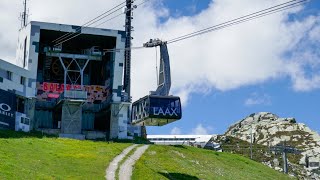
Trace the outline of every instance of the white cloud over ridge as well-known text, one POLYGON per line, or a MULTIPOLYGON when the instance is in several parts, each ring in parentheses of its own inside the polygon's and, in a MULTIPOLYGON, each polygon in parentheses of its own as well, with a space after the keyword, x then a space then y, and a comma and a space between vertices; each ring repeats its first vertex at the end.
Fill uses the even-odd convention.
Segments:
POLYGON ((170 134, 173 135, 181 135, 181 129, 177 127, 175 127, 171 130, 170 134))
POLYGON ((272 104, 271 99, 271 97, 267 94, 252 93, 250 97, 249 98, 245 100, 244 104, 247 106, 262 105, 270 105, 272 104))
MULTIPOLYGON (((272 79, 277 79, 287 77, 291 78, 293 89, 299 91, 308 91, 320 88, 319 60, 320 54, 314 49, 319 49, 320 40, 319 33, 319 16, 311 16, 296 20, 288 20, 288 11, 275 14, 238 25, 183 41, 168 45, 171 62, 172 80, 172 93, 182 95, 185 105, 191 93, 197 93, 206 94, 216 89, 222 91, 238 88, 244 86, 262 83, 272 79)), ((133 34, 134 38, 133 46, 140 46, 150 38, 159 38, 166 40, 204 28, 284 2, 284 0, 273 0, 269 1, 259 0, 244 0, 240 1, 228 0, 216 0, 211 2, 210 6, 193 17, 171 16, 169 10, 161 6, 161 3, 145 4, 134 11, 133 25, 135 30, 133 34), (160 23, 159 16, 168 18, 164 23, 160 23)), ((114 0, 110 1, 96 0, 86 1, 82 0, 54 1, 32 0, 30 6, 32 20, 81 25, 105 10, 120 3, 114 0), (63 1, 64 6, 60 6, 63 1)), ((155 50, 153 48, 132 51, 132 83, 133 99, 138 99, 156 88, 155 61, 155 50)), ((19 23, 16 19, 18 13, 23 6, 19 3, 8 0, 0 1, 0 22, 7 25, 0 28, 0 58, 14 61, 16 43, 19 23)), ((100 27, 123 29, 124 18, 119 18, 108 23, 100 27)), ((294 10, 290 10, 293 14, 303 10, 301 7, 294 10)))
POLYGON ((204 127, 203 126, 202 124, 198 124, 195 128, 192 129, 191 134, 194 135, 208 135, 211 128, 209 126, 208 128, 204 127))

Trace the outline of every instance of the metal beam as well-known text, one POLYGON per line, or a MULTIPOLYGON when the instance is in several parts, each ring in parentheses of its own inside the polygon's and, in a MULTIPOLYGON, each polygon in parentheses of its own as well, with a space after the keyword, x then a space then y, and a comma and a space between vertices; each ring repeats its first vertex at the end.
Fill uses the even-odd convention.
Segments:
POLYGON ((72 54, 64 53, 52 52, 48 52, 47 51, 46 56, 57 57, 67 58, 74 59, 84 59, 93 60, 100 61, 102 60, 102 56, 85 55, 83 54, 72 54))

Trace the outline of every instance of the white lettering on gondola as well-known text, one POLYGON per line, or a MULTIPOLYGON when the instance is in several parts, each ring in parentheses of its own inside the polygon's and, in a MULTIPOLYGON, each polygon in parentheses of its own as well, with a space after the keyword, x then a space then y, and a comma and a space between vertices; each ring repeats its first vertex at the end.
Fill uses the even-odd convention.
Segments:
POLYGON ((177 108, 166 108, 164 112, 163 109, 160 107, 153 107, 153 114, 156 115, 165 115, 174 116, 178 116, 177 112, 176 114, 177 108))
MULTIPOLYGON (((158 116, 169 116, 175 118, 175 117, 179 117, 178 108, 166 107, 151 107, 150 112, 149 111, 149 106, 147 102, 149 101, 145 100, 144 101, 140 101, 140 102, 132 106, 132 116, 131 116, 133 121, 138 121, 149 117, 149 113, 151 113, 151 115, 158 116)), ((160 118, 162 117, 157 117, 160 118)))
POLYGON ((132 118, 133 116, 133 120, 144 119, 142 118, 148 117, 147 108, 146 110, 147 106, 147 102, 145 101, 143 102, 137 106, 133 106, 132 113, 133 113, 132 118))

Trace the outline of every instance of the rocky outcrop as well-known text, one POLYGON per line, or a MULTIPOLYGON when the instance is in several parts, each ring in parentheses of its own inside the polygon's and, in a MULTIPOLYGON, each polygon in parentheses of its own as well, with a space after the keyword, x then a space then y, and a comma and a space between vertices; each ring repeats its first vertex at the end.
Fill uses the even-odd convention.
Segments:
MULTIPOLYGON (((294 156, 296 158, 289 158, 289 162, 294 170, 298 171, 306 177, 311 178, 320 179, 319 171, 320 161, 320 137, 318 133, 312 130, 304 124, 296 122, 295 118, 281 118, 274 114, 266 112, 261 112, 252 114, 245 118, 230 126, 225 134, 226 136, 230 136, 249 142, 253 141, 253 143, 262 145, 267 146, 274 146, 285 143, 300 150, 302 154, 294 156)), ((277 164, 279 160, 275 158, 274 162, 262 162, 270 166, 277 164)), ((280 167, 274 166, 272 167, 276 169, 282 170, 280 167)))

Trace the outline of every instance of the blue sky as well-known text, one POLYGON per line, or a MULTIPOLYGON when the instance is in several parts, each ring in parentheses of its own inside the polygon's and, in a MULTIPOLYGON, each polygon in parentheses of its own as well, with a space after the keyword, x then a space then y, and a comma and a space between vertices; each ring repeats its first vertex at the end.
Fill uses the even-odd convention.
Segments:
MULTIPOLYGON (((276 114, 281 117, 295 117, 298 122, 305 123, 312 129, 320 132, 320 89, 315 89, 308 91, 297 91, 293 89, 291 79, 287 75, 279 78, 269 80, 252 85, 246 85, 231 90, 223 91, 216 89, 211 90, 209 93, 191 93, 188 103, 183 110, 183 117, 181 120, 162 127, 148 127, 148 134, 170 134, 172 129, 179 128, 178 132, 184 134, 189 134, 194 132, 195 128, 201 124, 204 129, 209 133, 220 134, 225 132, 228 126, 250 114, 256 112, 271 112, 276 114)), ((170 10, 170 16, 174 17, 181 16, 194 16, 209 7, 210 0, 188 0, 180 1, 164 0, 162 4, 170 10)), ((311 15, 318 15, 320 11, 320 2, 313 0, 307 4, 304 10, 297 14, 292 15, 290 19, 301 19, 311 15)), ((319 51, 319 42, 313 47, 319 51)), ((294 52, 288 52, 289 55, 294 52)), ((165 22, 166 18, 161 21, 165 22)), ((258 20, 263 22, 263 19, 258 20)), ((180 43, 183 47, 183 42, 180 43)))

